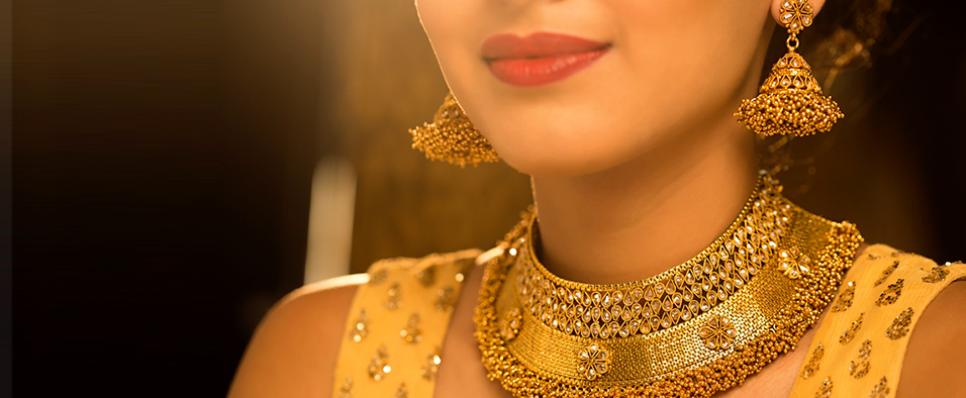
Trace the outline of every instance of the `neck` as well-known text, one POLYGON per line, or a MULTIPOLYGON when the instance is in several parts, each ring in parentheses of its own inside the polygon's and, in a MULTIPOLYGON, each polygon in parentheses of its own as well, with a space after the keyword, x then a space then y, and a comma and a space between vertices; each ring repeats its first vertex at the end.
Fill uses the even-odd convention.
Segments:
POLYGON ((629 162, 602 172, 576 177, 531 177, 534 199, 537 206, 540 237, 539 256, 542 263, 552 272, 562 278, 587 283, 614 283, 641 279, 652 276, 689 259, 711 243, 736 217, 754 188, 755 181, 753 147, 753 135, 727 119, 716 129, 705 130, 701 136, 666 145, 629 162))

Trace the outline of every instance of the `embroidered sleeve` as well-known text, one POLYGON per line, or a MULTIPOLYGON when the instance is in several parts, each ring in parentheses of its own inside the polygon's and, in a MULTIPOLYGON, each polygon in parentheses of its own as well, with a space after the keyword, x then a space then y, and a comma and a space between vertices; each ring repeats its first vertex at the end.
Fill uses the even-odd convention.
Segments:
POLYGON ((430 255, 422 258, 398 258, 381 260, 373 264, 368 271, 369 280, 355 295, 347 324, 343 326, 346 334, 337 359, 333 396, 341 398, 358 397, 421 397, 432 396, 436 373, 441 363, 441 344, 465 274, 472 265, 480 250, 471 249, 452 253, 430 255))
POLYGON ((949 284, 958 279, 966 278, 966 265, 959 263, 938 264, 922 256, 898 251, 887 245, 871 245, 855 262, 840 290, 819 326, 792 391, 792 397, 866 397, 881 398, 895 396, 909 337, 925 307, 949 284))

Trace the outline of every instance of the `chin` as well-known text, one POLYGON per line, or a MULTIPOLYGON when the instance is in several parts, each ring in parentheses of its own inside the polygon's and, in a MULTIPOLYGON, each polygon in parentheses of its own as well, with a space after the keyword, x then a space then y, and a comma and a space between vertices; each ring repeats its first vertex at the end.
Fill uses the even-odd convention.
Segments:
POLYGON ((615 146, 607 147, 588 143, 586 139, 574 144, 561 142, 549 143, 538 143, 531 145, 523 145, 518 142, 512 143, 510 147, 494 146, 502 160, 515 170, 528 175, 546 177, 574 177, 592 174, 603 171, 616 166, 633 158, 633 152, 626 146, 619 147, 615 146))
POLYGON ((610 119, 586 118, 582 109, 566 112, 545 107, 529 109, 527 115, 510 114, 503 118, 483 120, 479 126, 503 161, 519 172, 533 176, 573 177, 591 174, 608 169, 629 161, 644 152, 649 140, 637 129, 609 124, 610 119))

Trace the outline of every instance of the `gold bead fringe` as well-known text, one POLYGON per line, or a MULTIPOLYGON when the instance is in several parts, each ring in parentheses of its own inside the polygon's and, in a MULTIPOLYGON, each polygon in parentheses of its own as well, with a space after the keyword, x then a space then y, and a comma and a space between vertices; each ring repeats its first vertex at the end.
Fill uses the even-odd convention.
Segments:
MULTIPOLYGON (((477 308, 475 312, 476 337, 488 378, 497 382, 514 397, 586 397, 599 398, 625 396, 646 397, 709 397, 735 386, 796 346, 807 329, 813 325, 832 300, 863 238, 852 224, 831 222, 791 205, 793 230, 788 242, 815 255, 808 270, 794 277, 784 272, 780 255, 763 268, 765 279, 748 283, 755 284, 786 277, 788 289, 773 297, 767 295, 759 304, 777 305, 777 312, 766 317, 768 326, 750 332, 742 316, 715 317, 708 313, 654 335, 609 339, 575 337, 553 330, 524 311, 524 321, 517 319, 514 334, 504 334, 501 303, 520 302, 514 289, 514 270, 526 262, 523 252, 528 243, 529 229, 534 212, 529 211, 524 218, 500 243, 503 253, 486 262, 477 308), (679 341, 666 341, 688 353, 706 358, 678 368, 662 368, 659 376, 642 379, 621 376, 659 359, 642 354, 649 351, 630 347, 650 338, 672 339, 678 329, 691 328, 701 324, 700 329, 679 341), (538 344, 520 343, 530 331, 546 329, 551 336, 538 344), (576 376, 554 368, 559 363, 575 365, 576 376), (564 358, 556 358, 554 348, 573 346, 564 358), (541 358, 536 363, 525 358, 541 358), (527 355, 524 350, 538 350, 527 355)), ((744 303, 740 308, 751 309, 762 307, 744 303)), ((750 284, 746 289, 757 289, 750 284)))
POLYGON ((807 136, 829 131, 844 115, 839 106, 832 98, 824 95, 809 65, 796 50, 799 44, 797 34, 812 23, 813 12, 808 0, 787 0, 782 3, 781 20, 788 30, 789 36, 786 42, 788 51, 773 67, 769 76, 761 86, 757 97, 743 100, 738 110, 734 115, 738 121, 757 134, 763 137, 776 135, 807 136))
POLYGON ((436 112, 432 122, 425 123, 421 126, 409 129, 412 140, 412 147, 424 153, 427 158, 431 160, 441 161, 462 167, 469 165, 477 166, 481 163, 498 162, 499 158, 493 148, 485 138, 473 125, 451 93, 444 98, 444 102, 436 112))

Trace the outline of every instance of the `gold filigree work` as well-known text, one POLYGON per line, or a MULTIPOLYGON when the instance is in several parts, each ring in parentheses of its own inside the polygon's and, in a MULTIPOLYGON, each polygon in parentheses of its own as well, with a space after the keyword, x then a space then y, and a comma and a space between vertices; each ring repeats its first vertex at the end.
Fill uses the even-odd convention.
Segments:
POLYGON ((705 323, 699 330, 699 335, 707 348, 713 350, 726 350, 732 347, 732 344, 736 338, 737 332, 733 324, 729 319, 722 316, 714 316, 705 323))
POLYGON ((759 90, 759 94, 756 98, 742 100, 739 108, 734 114, 738 121, 757 134, 764 137, 776 135, 807 136, 831 130, 835 123, 844 116, 837 103, 830 97, 825 96, 809 65, 796 50, 799 45, 798 34, 806 27, 811 25, 813 16, 811 6, 807 0, 786 0, 781 4, 780 21, 788 30, 786 44, 788 51, 774 66, 759 90))
MULTIPOLYGON (((640 294, 640 311, 659 309, 645 299, 645 287, 653 285, 654 298, 662 310, 668 296, 671 308, 676 308, 672 293, 669 297, 667 280, 674 281, 675 272, 680 266, 682 280, 695 263, 704 276, 703 261, 672 267, 670 271, 642 281, 611 285, 592 285, 566 281, 552 275, 537 283, 526 283, 528 268, 536 267, 533 257, 525 251, 534 243, 532 232, 536 215, 533 210, 499 243, 501 252, 486 261, 475 317, 476 335, 488 377, 498 382, 513 396, 577 397, 598 398, 621 396, 679 396, 708 397, 735 386, 796 345, 803 334, 829 305, 862 240, 852 224, 831 222, 806 212, 781 198, 781 203, 788 204, 787 236, 773 240, 768 236, 746 236, 748 240, 775 241, 774 247, 765 243, 771 255, 741 288, 691 317, 664 328, 657 322, 658 332, 622 334, 620 328, 597 332, 597 337, 585 337, 553 321, 554 310, 560 311, 570 297, 585 310, 574 321, 581 321, 588 307, 591 321, 603 319, 605 303, 610 313, 608 325, 615 321, 613 310, 616 302, 621 310, 617 315, 623 317, 624 304, 640 294), (735 331, 735 339, 729 350, 708 350, 698 330, 715 316, 727 317, 735 331), (790 280, 778 267, 778 253, 796 246, 812 258, 810 271, 790 280), (504 337, 500 320, 506 312, 520 306, 524 319, 519 333, 509 342, 504 337), (594 366, 595 380, 588 380, 592 355, 588 349, 593 343, 607 350, 606 372, 594 366), (544 290, 537 301, 538 311, 531 311, 527 303, 534 291, 522 291, 527 286, 544 290), (593 309, 598 299, 601 310, 595 314, 593 309), (658 282, 664 286, 658 302, 658 282), (569 290, 560 295, 558 286, 569 290), (546 318, 543 309, 550 309, 546 318)), ((695 258, 702 259, 715 250, 705 250, 695 258)), ((721 244, 732 237, 726 232, 717 242, 721 244)), ((681 285, 673 284, 674 293, 682 293, 681 285)))
POLYGON ((779 269, 787 277, 791 279, 798 279, 801 275, 809 272, 811 263, 811 259, 796 247, 793 247, 788 250, 781 250, 779 253, 779 269))
POLYGON ((915 311, 910 307, 908 307, 899 314, 893 321, 886 331, 886 336, 891 339, 894 340, 900 339, 908 334, 910 330, 910 326, 912 322, 912 317, 915 311))
POLYGON ((505 340, 509 341, 514 339, 519 332, 523 321, 522 311, 518 308, 512 308, 504 314, 504 316, 501 320, 501 332, 505 340))
POLYGON ((577 373, 583 375, 588 381, 593 381, 607 373, 609 369, 611 361, 611 356, 608 350, 595 343, 588 346, 577 354, 577 373))
POLYGON ((591 286, 564 280, 554 276, 537 259, 532 245, 539 240, 538 225, 529 230, 530 235, 521 249, 522 256, 529 257, 515 283, 523 298, 523 308, 539 321, 565 334, 587 338, 614 339, 657 332, 692 319, 733 295, 752 280, 764 264, 782 261, 788 269, 785 274, 798 276, 807 272, 811 259, 795 247, 785 247, 782 241, 789 223, 792 207, 780 198, 781 187, 774 179, 766 177, 746 204, 738 218, 720 238, 695 258, 645 282, 591 286))
POLYGON ((780 22, 793 34, 799 34, 804 28, 812 25, 814 14, 813 8, 808 0, 786 0, 782 2, 780 9, 780 22))

